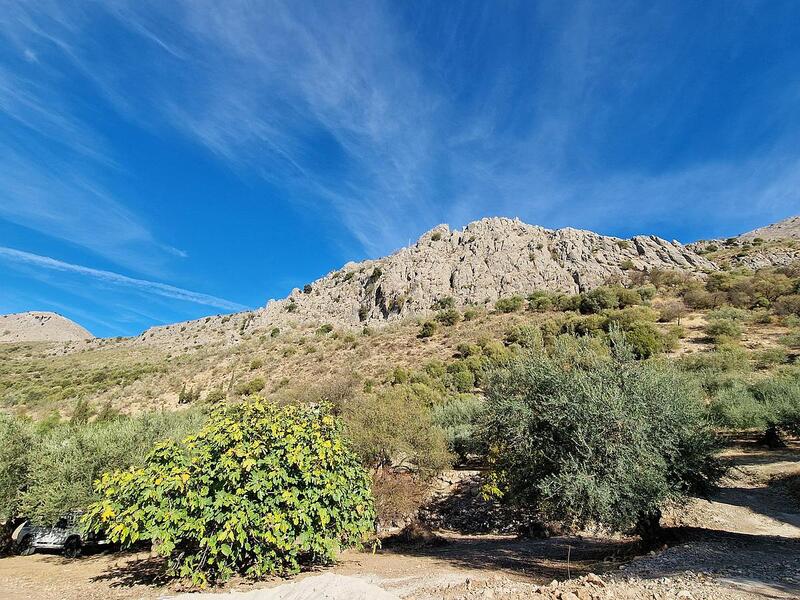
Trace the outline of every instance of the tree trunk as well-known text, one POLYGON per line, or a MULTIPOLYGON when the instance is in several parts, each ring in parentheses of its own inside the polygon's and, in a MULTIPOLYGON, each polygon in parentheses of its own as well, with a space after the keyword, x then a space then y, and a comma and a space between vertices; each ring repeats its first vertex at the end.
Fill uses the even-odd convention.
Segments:
POLYGON ((781 438, 777 426, 771 424, 767 429, 762 437, 759 441, 759 445, 768 447, 771 449, 777 449, 786 448, 786 445, 781 438))
POLYGON ((661 510, 657 509, 647 513, 641 513, 638 518, 636 526, 636 533, 647 543, 658 541, 662 536, 662 530, 660 520, 662 515, 661 510))

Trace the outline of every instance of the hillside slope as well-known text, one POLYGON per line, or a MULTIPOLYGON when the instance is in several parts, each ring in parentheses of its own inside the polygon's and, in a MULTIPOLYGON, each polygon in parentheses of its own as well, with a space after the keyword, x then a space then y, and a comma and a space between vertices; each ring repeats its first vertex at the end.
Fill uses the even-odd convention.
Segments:
POLYGON ((50 312, 33 312, 28 312, 5 315, 0 315, 0 342, 65 342, 85 340, 94 338, 91 333, 81 326, 63 316, 50 312))
POLYGON ((800 240, 800 216, 794 216, 779 222, 741 234, 738 239, 751 241, 758 238, 765 240, 794 239, 800 240))

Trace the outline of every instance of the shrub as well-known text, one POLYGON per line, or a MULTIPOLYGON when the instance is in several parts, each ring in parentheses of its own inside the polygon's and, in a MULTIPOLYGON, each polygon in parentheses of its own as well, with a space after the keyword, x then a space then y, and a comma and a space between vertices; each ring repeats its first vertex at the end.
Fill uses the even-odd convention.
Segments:
POLYGON ((431 236, 431 240, 435 242, 436 241, 438 241, 442 239, 442 233, 437 231, 438 232, 434 232, 431 236))
POLYGON ((247 382, 243 382, 236 386, 236 393, 241 396, 245 396, 255 394, 263 390, 265 386, 265 381, 261 378, 255 378, 247 382))
POLYGON ((640 359, 646 359, 666 349, 667 342, 654 324, 649 322, 639 321, 634 323, 628 328, 624 330, 624 338, 636 357, 640 359))
POLYGON ((457 392, 471 392, 475 386, 475 377, 474 373, 468 370, 454 372, 450 374, 450 386, 457 392))
POLYGON ((790 357, 787 351, 784 348, 775 347, 765 349, 755 354, 755 363, 757 368, 762 369, 768 369, 778 365, 786 364, 790 361, 790 357))
POLYGON ((779 339, 779 343, 789 348, 794 349, 800 349, 800 331, 793 331, 779 339))
POLYGON ((774 309, 777 314, 782 315, 791 315, 800 316, 800 294, 794 294, 781 297, 775 302, 774 309))
POLYGON ((179 442, 158 443, 141 468, 104 474, 96 487, 101 499, 90 507, 85 520, 90 529, 105 531, 112 541, 127 544, 146 539, 156 543, 157 553, 170 558, 170 571, 203 586, 209 580, 223 580, 238 572, 251 577, 298 572, 302 565, 333 561, 339 548, 361 544, 374 527, 374 510, 369 478, 343 440, 338 422, 323 408, 291 405, 280 406, 257 399, 215 411, 202 431, 179 442))
POLYGON ((705 331, 708 336, 716 342, 726 339, 735 340, 740 338, 742 334, 742 328, 737 322, 729 319, 718 319, 707 322, 709 323, 705 326, 705 331))
POLYGON ((215 388, 208 392, 205 398, 205 403, 212 405, 220 403, 225 401, 226 395, 224 391, 219 388, 215 388))
POLYGON ((446 297, 440 298, 435 301, 432 308, 437 311, 442 310, 455 309, 455 300, 451 295, 446 297))
POLYGON ((591 291, 581 295, 580 306, 580 311, 585 314, 591 314, 598 313, 605 309, 609 309, 618 308, 619 304, 619 300, 616 293, 612 288, 606 287, 598 287, 591 291))
POLYGON ((510 297, 498 299, 495 303, 495 308, 498 312, 505 313, 510 313, 520 311, 525 303, 524 299, 520 296, 515 295, 510 297))
POLYGON ((313 290, 313 288, 311 284, 305 284, 303 288, 303 293, 308 294, 310 294, 313 290))
POLYGON ((106 470, 140 465, 154 442, 172 437, 180 437, 200 426, 204 417, 196 411, 183 411, 178 413, 148 413, 135 417, 121 417, 114 420, 78 426, 63 424, 37 435, 33 438, 29 456, 29 473, 20 498, 20 512, 42 524, 51 523, 67 511, 86 508, 97 497, 92 483, 106 470))
POLYGON ((436 333, 437 329, 436 322, 432 321, 425 321, 422 325, 418 337, 423 338, 427 338, 431 337, 436 333))
POLYGON ((679 300, 672 300, 664 303, 658 306, 659 316, 658 320, 661 322, 666 323, 674 321, 680 323, 681 319, 687 314, 687 309, 684 303, 679 300))
POLYGON ((467 308, 463 313, 463 317, 465 321, 471 321, 475 319, 479 314, 479 312, 475 309, 471 308, 467 308))
POLYGON ((325 335, 333 331, 333 325, 329 324, 323 324, 317 329, 316 333, 320 335, 325 335))
POLYGON ((298 307, 298 306, 294 300, 295 299, 290 299, 290 300, 285 307, 286 312, 293 313, 297 311, 298 307))
POLYGON ((555 296, 547 291, 536 291, 529 295, 528 299, 529 309, 538 312, 544 312, 552 309, 555 305, 555 296))
POLYGON ((250 363, 249 368, 251 371, 259 369, 263 366, 264 362, 263 359, 259 358, 253 358, 250 363))
POLYGON ((620 264, 620 268, 623 270, 631 270, 635 269, 635 265, 631 259, 625 259, 627 260, 623 260, 620 264))
POLYGON ((683 295, 684 302, 691 308, 696 309, 707 309, 713 307, 715 303, 714 296, 709 292, 699 287, 692 287, 686 291, 683 295))
POLYGON ((558 343, 552 356, 530 353, 513 360, 495 374, 488 389, 486 415, 483 431, 494 473, 494 490, 513 503, 534 508, 539 518, 572 527, 599 524, 621 531, 637 524, 641 533, 651 532, 665 502, 681 499, 711 482, 721 473, 715 454, 716 443, 705 422, 701 391, 684 375, 660 364, 631 361, 624 344, 618 342, 616 358, 603 358, 586 349, 586 344, 567 346, 558 343))
POLYGON ((714 422, 719 426, 739 430, 743 430, 756 428, 760 429, 765 428, 767 423, 765 405, 757 401, 751 392, 748 386, 741 382, 735 381, 730 385, 720 388, 716 393, 709 406, 709 411, 714 422))
POLYGON ((280 330, 278 327, 274 327, 270 332, 270 337, 272 338, 276 338, 280 334, 280 330))
POLYGON ((618 304, 620 308, 623 308, 642 304, 643 300, 641 296, 637 290, 619 287, 614 290, 618 300, 618 304))
POLYGON ((22 494, 26 487, 29 477, 30 464, 32 459, 31 452, 35 434, 33 424, 26 420, 0 413, 0 522, 21 515, 20 508, 22 494))
POLYGON ((461 315, 456 309, 450 308, 451 309, 442 310, 437 313, 435 317, 436 321, 444 325, 449 326, 455 325, 461 319, 461 315))
POLYGON ((178 404, 186 404, 194 402, 199 400, 200 394, 200 390, 193 388, 187 388, 185 384, 184 384, 181 389, 178 396, 178 404))
POLYGON ((524 348, 542 348, 544 344, 542 332, 538 327, 526 325, 512 327, 505 335, 505 342, 508 344, 516 344, 524 348))
POLYGON ((465 461, 468 455, 484 454, 485 450, 478 434, 479 425, 483 414, 484 402, 481 398, 472 395, 460 394, 448 400, 444 403, 434 406, 432 410, 433 422, 444 431, 446 437, 449 450, 459 457, 460 461, 465 461))
POLYGON ((425 477, 435 474, 450 465, 450 460, 443 432, 433 424, 430 408, 420 396, 419 388, 412 385, 396 385, 375 395, 368 394, 357 396, 343 406, 342 415, 348 436, 352 443, 352 447, 364 465, 376 469, 386 467, 409 467, 425 477))
POLYGON ((358 316, 360 321, 365 321, 367 318, 369 314, 369 308, 363 305, 359 308, 358 312, 358 316))

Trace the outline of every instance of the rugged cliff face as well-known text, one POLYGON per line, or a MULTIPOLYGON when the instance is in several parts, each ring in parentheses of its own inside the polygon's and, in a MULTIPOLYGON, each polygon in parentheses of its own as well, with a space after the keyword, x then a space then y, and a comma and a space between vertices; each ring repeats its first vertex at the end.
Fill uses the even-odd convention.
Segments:
POLYGON ((84 340, 93 338, 93 335, 81 326, 62 316, 51 312, 26 312, 0 316, 0 342, 64 342, 84 340))
POLYGON ((235 315, 210 317, 190 322, 150 329, 137 338, 138 342, 175 345, 185 348, 197 347, 211 342, 234 343, 244 335, 260 329, 266 334, 274 327, 284 328, 293 324, 330 324, 340 327, 374 326, 432 312, 436 300, 452 296, 457 306, 492 303, 499 298, 518 294, 526 296, 537 289, 573 293, 591 289, 614 279, 625 280, 630 269, 664 269, 700 272, 716 270, 716 265, 677 242, 669 242, 654 236, 639 236, 626 240, 570 228, 551 230, 506 218, 489 218, 468 224, 463 230, 452 230, 441 224, 425 234, 414 244, 381 259, 351 263, 291 293, 286 299, 269 302, 265 308, 235 315))
POLYGON ((627 269, 677 269, 695 271, 716 269, 714 264, 676 242, 668 242, 654 236, 640 236, 625 240, 574 229, 550 230, 506 218, 490 218, 469 224, 462 230, 451 231, 446 225, 440 225, 422 236, 418 242, 382 259, 348 264, 342 269, 313 282, 303 290, 295 289, 287 299, 269 303, 263 311, 258 311, 257 321, 264 324, 283 320, 287 317, 346 325, 368 324, 399 319, 405 316, 428 312, 437 300, 451 296, 458 305, 490 303, 501 297, 516 294, 526 295, 537 289, 574 293, 597 287, 614 278, 625 279, 627 269))

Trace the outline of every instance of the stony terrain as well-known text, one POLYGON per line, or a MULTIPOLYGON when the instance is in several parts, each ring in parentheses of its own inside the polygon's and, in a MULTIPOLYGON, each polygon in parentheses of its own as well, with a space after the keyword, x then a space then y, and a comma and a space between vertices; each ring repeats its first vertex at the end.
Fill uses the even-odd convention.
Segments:
POLYGON ((86 340, 94 337, 89 331, 67 318, 52 312, 32 312, 28 312, 5 315, 0 315, 0 343, 5 342, 68 342, 86 340))

